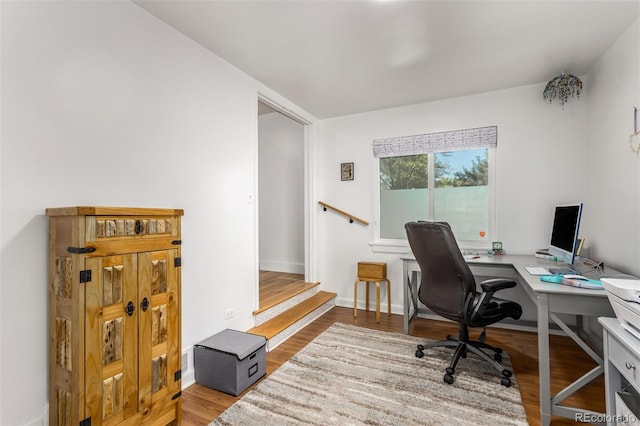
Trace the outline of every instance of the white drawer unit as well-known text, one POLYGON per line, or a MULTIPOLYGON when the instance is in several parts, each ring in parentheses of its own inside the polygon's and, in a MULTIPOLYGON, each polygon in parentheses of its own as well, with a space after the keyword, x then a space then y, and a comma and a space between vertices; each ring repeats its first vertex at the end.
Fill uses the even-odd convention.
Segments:
POLYGON ((640 358, 630 347, 626 346, 614 336, 610 336, 607 343, 609 347, 609 360, 615 367, 621 375, 625 377, 630 384, 639 389, 640 389, 640 358))
POLYGON ((603 328, 603 335, 605 366, 606 419, 596 419, 600 421, 605 420, 608 425, 618 425, 637 424, 640 419, 640 339, 625 329, 616 318, 598 318, 603 328))

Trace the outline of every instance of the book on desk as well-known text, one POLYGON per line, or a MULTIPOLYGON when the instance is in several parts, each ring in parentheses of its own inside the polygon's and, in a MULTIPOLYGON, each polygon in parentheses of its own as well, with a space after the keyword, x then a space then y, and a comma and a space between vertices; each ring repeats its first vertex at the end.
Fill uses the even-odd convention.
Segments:
POLYGON ((589 289, 600 289, 604 290, 603 283, 599 280, 590 279, 583 277, 575 277, 564 275, 544 275, 539 277, 541 281, 560 284, 570 286, 589 289))

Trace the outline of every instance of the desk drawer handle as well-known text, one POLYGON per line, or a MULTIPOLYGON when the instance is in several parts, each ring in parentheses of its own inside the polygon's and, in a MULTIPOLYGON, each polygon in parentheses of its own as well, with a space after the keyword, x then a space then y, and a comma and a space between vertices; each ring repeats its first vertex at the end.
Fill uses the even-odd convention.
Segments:
POLYGON ((635 364, 629 362, 625 362, 625 367, 628 369, 634 369, 634 371, 636 367, 635 364))

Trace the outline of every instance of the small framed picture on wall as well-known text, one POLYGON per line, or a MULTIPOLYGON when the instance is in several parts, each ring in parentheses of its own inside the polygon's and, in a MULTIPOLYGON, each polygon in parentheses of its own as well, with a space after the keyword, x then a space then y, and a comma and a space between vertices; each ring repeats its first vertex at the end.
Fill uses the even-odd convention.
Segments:
POLYGON ((341 180, 344 181, 354 180, 354 164, 355 163, 352 162, 348 163, 341 163, 341 180))

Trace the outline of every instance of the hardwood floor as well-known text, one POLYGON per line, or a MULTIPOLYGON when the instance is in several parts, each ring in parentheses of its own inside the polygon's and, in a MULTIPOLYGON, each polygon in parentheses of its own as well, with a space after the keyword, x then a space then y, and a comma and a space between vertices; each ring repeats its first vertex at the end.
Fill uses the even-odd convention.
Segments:
MULTIPOLYGON (((535 333, 495 328, 490 328, 487 332, 487 342, 502 347, 511 357, 515 375, 530 426, 540 426, 539 405, 539 390, 537 356, 537 337, 535 333)), ((353 317, 353 309, 336 307, 319 318, 283 343, 267 355, 267 375, 269 375, 312 340, 334 323, 337 322, 386 331, 402 332, 402 316, 396 315, 389 316, 383 315, 379 324, 375 322, 375 312, 359 311, 357 319, 353 317)), ((574 380, 594 367, 595 363, 576 345, 566 336, 551 336, 551 350, 552 392, 556 393, 574 380)), ((182 425, 187 426, 206 425, 243 395, 237 398, 194 383, 182 393, 182 425)), ((604 380, 600 378, 580 391, 577 395, 564 402, 569 405, 577 405, 601 412, 605 411, 604 392, 604 380)), ((439 340, 448 334, 457 334, 457 325, 451 322, 417 319, 411 323, 410 334, 416 336, 439 340)), ((575 425, 574 420, 553 417, 551 425, 575 425)), ((477 338, 478 331, 472 331, 471 338, 477 338)), ((406 348, 413 353, 415 348, 406 348)))

